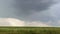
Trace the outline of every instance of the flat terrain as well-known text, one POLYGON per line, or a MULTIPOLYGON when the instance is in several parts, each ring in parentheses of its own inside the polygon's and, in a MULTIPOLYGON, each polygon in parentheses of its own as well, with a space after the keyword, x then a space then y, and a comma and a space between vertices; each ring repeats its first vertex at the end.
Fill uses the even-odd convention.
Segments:
POLYGON ((60 34, 60 27, 0 27, 0 34, 60 34))

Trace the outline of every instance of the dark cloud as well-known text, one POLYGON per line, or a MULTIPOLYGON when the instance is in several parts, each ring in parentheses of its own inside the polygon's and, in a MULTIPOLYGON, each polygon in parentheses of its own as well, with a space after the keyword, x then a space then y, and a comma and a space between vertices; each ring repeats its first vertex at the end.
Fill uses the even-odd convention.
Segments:
POLYGON ((16 4, 14 4, 14 9, 15 7, 18 11, 19 9, 18 15, 20 13, 21 15, 21 12, 24 16, 24 14, 29 15, 33 12, 31 11, 34 10, 34 12, 32 13, 42 11, 48 9, 48 7, 52 4, 52 0, 16 0, 16 4))
MULTIPOLYGON (((0 17, 4 17, 5 18, 6 17, 6 18, 17 18, 23 20, 31 22, 30 21, 42 21, 44 24, 45 22, 48 23, 48 21, 52 21, 53 23, 51 23, 52 26, 53 24, 57 24, 57 23, 54 23, 58 21, 58 18, 60 20, 60 15, 59 14, 60 14, 59 10, 60 11, 60 3, 57 3, 54 5, 53 3, 57 1, 53 1, 53 0, 0 0, 0 17), (53 7, 51 8, 51 7, 53 7), (57 12, 55 13, 55 12, 57 12), (56 5, 56 6, 55 6, 56 5), (57 9, 56 8, 57 8, 57 9), (57 16, 57 17, 56 16, 57 16)), ((59 2, 58 0, 57 2, 59 2)))

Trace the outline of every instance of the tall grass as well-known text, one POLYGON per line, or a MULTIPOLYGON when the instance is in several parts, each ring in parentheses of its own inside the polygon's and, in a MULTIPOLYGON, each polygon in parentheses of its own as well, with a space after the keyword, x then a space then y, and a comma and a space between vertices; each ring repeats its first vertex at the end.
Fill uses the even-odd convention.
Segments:
POLYGON ((56 27, 0 27, 0 34, 60 34, 60 28, 56 27))

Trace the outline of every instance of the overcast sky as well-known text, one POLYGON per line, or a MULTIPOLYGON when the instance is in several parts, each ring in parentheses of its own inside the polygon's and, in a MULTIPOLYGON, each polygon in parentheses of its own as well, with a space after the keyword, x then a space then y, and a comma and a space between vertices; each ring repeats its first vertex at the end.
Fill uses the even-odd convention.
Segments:
POLYGON ((26 25, 36 24, 34 25, 38 24, 37 25, 39 24, 39 26, 42 22, 42 24, 46 24, 52 26, 60 26, 60 0, 0 0, 0 18, 15 18, 20 20, 21 22, 21 20, 25 22, 23 23, 26 25), (34 22, 34 23, 33 24, 33 22, 34 22))

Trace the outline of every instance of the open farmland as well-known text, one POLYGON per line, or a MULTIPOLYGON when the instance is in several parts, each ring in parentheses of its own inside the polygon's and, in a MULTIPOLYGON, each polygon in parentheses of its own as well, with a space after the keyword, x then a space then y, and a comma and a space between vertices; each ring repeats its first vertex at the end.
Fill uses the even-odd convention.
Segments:
POLYGON ((60 34, 60 27, 0 27, 0 34, 60 34))

